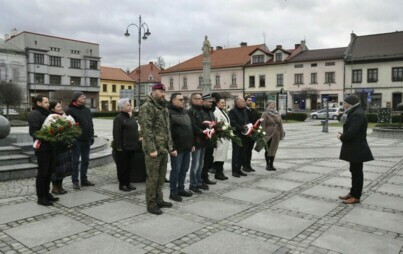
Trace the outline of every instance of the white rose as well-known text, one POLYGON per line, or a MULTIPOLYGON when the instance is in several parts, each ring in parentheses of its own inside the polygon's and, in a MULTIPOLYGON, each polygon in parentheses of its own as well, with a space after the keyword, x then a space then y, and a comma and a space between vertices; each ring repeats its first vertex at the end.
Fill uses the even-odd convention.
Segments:
POLYGON ((257 130, 258 133, 262 133, 261 132, 260 128, 259 130, 257 130))
POLYGON ((227 128, 228 127, 224 126, 223 125, 222 130, 226 131, 224 130, 227 130, 227 128))
POLYGON ((262 129, 262 126, 259 126, 259 129, 262 129))
POLYGON ((261 134, 266 135, 266 132, 262 131, 264 132, 261 134))
POLYGON ((231 132, 230 135, 232 137, 235 135, 231 132))

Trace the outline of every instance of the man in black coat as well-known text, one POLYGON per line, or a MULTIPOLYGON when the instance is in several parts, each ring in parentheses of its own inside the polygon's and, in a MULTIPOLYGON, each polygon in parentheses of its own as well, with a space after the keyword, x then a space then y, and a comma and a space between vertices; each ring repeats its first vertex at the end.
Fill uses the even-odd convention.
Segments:
POLYGON ((234 135, 238 136, 242 141, 242 146, 238 146, 235 142, 232 142, 232 148, 233 146, 232 155, 232 173, 233 177, 248 176, 240 170, 244 162, 245 156, 245 151, 244 149, 246 140, 246 136, 242 134, 245 130, 245 127, 248 123, 248 118, 245 107, 245 100, 241 97, 236 98, 234 107, 229 113, 230 123, 234 131, 234 135))
MULTIPOLYGON (((256 171, 251 167, 251 164, 252 152, 255 142, 251 137, 246 137, 245 142, 245 149, 244 147, 245 153, 245 159, 243 165, 243 171, 248 172, 256 171)), ((255 124, 255 123, 259 118, 257 110, 251 107, 252 105, 252 99, 250 96, 246 96, 245 99, 245 109, 248 116, 248 123, 250 123, 255 124)))
POLYGON ((37 95, 34 99, 33 111, 30 113, 28 121, 29 123, 29 134, 33 137, 34 141, 35 154, 37 158, 38 168, 36 179, 36 191, 38 199, 37 202, 39 205, 48 206, 52 206, 54 201, 58 201, 59 199, 52 196, 49 192, 50 188, 51 176, 55 169, 55 158, 56 154, 54 145, 51 143, 39 139, 35 136, 35 132, 41 129, 43 124, 50 113, 49 108, 49 101, 47 97, 39 95, 37 95))
POLYGON ((81 165, 80 172, 81 186, 93 186, 94 184, 88 180, 87 176, 87 172, 89 163, 90 147, 94 142, 94 131, 91 111, 85 106, 86 101, 86 97, 83 93, 79 91, 75 91, 72 97, 72 101, 66 113, 67 115, 71 115, 74 119, 76 123, 78 123, 82 130, 82 135, 78 137, 77 141, 74 146, 72 155, 73 159, 72 172, 72 180, 74 189, 80 189, 79 176, 79 172, 78 168, 79 164, 81 165), (80 163, 80 158, 81 156, 81 164, 80 163))
POLYGON ((352 186, 349 193, 344 196, 338 196, 346 204, 350 204, 359 203, 363 187, 363 162, 374 160, 373 156, 367 142, 366 135, 368 122, 365 114, 359 103, 359 98, 355 95, 349 95, 344 100, 344 108, 346 109, 342 121, 346 120, 343 126, 343 133, 338 133, 337 138, 341 140, 342 144, 340 158, 342 160, 348 161, 350 164, 350 170, 352 177, 352 186))

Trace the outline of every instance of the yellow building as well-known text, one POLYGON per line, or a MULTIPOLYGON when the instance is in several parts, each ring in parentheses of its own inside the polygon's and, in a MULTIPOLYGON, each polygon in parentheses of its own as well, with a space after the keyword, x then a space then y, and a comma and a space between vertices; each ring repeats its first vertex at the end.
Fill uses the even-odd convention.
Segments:
MULTIPOLYGON (((118 107, 117 103, 121 96, 121 90, 126 90, 126 95, 128 90, 132 90, 134 87, 134 81, 126 72, 119 68, 105 67, 101 66, 100 81, 99 103, 99 107, 100 111, 118 111, 118 107)), ((124 96, 122 97, 128 97, 124 96)))

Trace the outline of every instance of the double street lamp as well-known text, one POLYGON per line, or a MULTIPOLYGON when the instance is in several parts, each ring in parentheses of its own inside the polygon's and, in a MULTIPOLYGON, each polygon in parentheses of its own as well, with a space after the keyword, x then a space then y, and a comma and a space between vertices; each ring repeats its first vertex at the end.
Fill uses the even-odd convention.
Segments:
MULTIPOLYGON (((136 105, 140 110, 140 99, 141 101, 140 94, 140 85, 141 79, 140 81, 141 73, 141 39, 146 40, 151 34, 149 30, 148 25, 144 22, 142 22, 141 15, 139 15, 139 20, 138 24, 132 23, 128 25, 126 31, 124 35, 127 37, 131 36, 130 35, 129 31, 129 27, 134 26, 137 28, 138 36, 138 52, 139 50, 138 57, 138 85, 137 83, 138 89, 138 99, 136 105), (141 35, 142 33, 143 31, 143 36, 141 35)), ((135 100, 135 94, 133 89, 133 103, 135 100)))

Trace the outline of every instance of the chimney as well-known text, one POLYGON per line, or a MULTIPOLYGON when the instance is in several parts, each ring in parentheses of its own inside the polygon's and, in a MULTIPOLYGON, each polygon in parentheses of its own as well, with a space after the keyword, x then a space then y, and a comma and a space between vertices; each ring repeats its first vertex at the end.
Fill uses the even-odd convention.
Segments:
POLYGON ((240 45, 242 47, 246 47, 247 46, 247 42, 241 42, 240 45))
POLYGON ((222 50, 224 48, 221 46, 216 46, 216 50, 222 50))
POLYGON ((277 44, 276 49, 282 49, 282 45, 278 45, 277 44))
POLYGON ((307 50, 306 43, 306 41, 305 40, 301 40, 301 49, 303 52, 307 50))
POLYGON ((153 70, 154 65, 152 61, 149 62, 150 68, 150 70, 153 70))
POLYGON ((295 44, 295 49, 296 49, 302 45, 300 44, 295 44))

